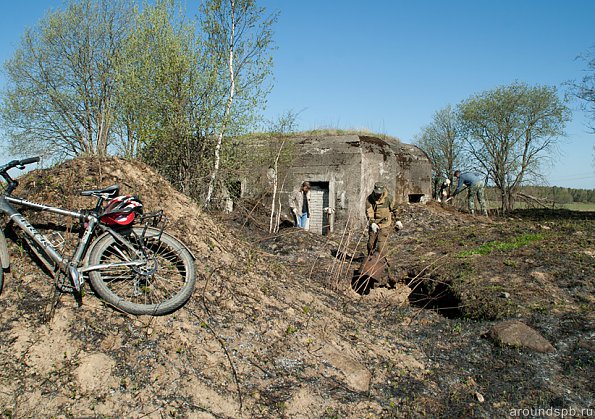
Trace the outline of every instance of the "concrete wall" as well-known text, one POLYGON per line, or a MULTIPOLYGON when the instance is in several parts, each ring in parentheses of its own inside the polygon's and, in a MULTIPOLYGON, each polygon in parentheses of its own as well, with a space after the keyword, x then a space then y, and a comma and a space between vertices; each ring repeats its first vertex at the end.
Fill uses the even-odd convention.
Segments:
POLYGON ((396 156, 396 164, 399 169, 397 174, 396 183, 396 198, 399 203, 418 202, 418 199, 429 200, 432 196, 431 173, 432 167, 429 159, 422 150, 412 145, 402 143, 399 147, 399 151, 396 156))
MULTIPOLYGON (((357 136, 325 136, 321 137, 299 137, 295 139, 295 157, 288 167, 284 167, 279 177, 288 176, 281 191, 282 198, 281 202, 287 204, 292 191, 299 189, 303 181, 307 180, 317 186, 328 186, 328 206, 332 209, 332 213, 327 218, 328 223, 335 228, 343 228, 351 210, 357 212, 357 207, 360 200, 361 176, 361 149, 355 145, 359 141, 357 136)), ((320 231, 315 224, 311 226, 313 231, 322 232, 322 225, 320 231)))
POLYGON ((279 168, 279 181, 281 202, 285 213, 289 217, 288 203, 291 192, 297 190, 305 180, 312 182, 321 203, 316 205, 323 207, 322 200, 327 199, 324 203, 334 211, 331 215, 317 215, 310 220, 314 221, 311 230, 323 233, 330 228, 339 231, 343 229, 347 222, 359 224, 362 228, 365 223, 365 202, 376 181, 383 181, 398 202, 404 204, 421 197, 431 199, 431 165, 426 155, 419 148, 391 139, 383 139, 376 137, 356 135, 337 135, 319 136, 291 136, 285 140, 291 143, 292 157, 279 168))

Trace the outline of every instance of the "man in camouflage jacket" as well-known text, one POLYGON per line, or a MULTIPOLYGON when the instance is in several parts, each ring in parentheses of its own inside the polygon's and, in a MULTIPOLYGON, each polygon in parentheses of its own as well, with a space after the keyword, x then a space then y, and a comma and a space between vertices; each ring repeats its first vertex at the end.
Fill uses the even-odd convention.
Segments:
POLYGON ((368 221, 368 229, 369 235, 367 247, 369 256, 377 252, 384 256, 386 255, 386 248, 390 227, 394 225, 397 230, 402 229, 402 223, 399 221, 392 222, 394 217, 396 221, 396 205, 394 200, 382 182, 376 182, 373 191, 367 198, 366 203, 366 214, 368 221))

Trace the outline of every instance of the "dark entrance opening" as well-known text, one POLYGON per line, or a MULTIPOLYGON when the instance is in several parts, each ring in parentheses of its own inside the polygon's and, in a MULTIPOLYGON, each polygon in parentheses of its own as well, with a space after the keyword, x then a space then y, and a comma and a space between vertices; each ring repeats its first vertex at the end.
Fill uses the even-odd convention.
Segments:
POLYGON ((351 286, 353 290, 357 293, 361 295, 368 295, 375 285, 376 281, 372 278, 366 275, 362 275, 356 270, 352 278, 351 282, 351 286))
POLYGON ((406 284, 413 290, 408 298, 410 305, 421 308, 434 310, 445 317, 453 319, 463 317, 461 310, 461 302, 460 297, 456 296, 449 283, 436 278, 426 278, 422 280, 412 280, 406 284))
POLYGON ((317 181, 310 181, 311 189, 311 197, 310 220, 309 222, 311 231, 324 235, 328 234, 330 229, 329 214, 325 209, 329 207, 329 182, 317 181))
POLYGON ((423 198, 424 194, 409 194, 408 197, 408 202, 411 203, 417 203, 421 202, 422 198, 423 198))

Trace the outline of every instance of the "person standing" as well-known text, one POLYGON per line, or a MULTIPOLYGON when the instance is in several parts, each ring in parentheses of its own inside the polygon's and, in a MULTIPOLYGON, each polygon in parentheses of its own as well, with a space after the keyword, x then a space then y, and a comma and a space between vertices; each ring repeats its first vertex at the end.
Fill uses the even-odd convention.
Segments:
POLYGON ((444 178, 442 184, 441 182, 440 188, 437 195, 438 195, 437 200, 439 202, 446 202, 446 201, 448 197, 448 192, 451 181, 447 178, 444 178))
MULTIPOLYGON (((366 214, 369 226, 368 230, 369 236, 367 246, 368 256, 378 252, 383 257, 386 253, 386 247, 389 235, 390 228, 393 224, 393 218, 396 218, 396 204, 382 182, 376 182, 372 193, 367 197, 366 204, 366 214)), ((402 223, 397 220, 394 224, 399 231, 402 227, 402 223)))
POLYGON ((294 222, 295 226, 307 230, 309 229, 310 207, 310 191, 311 187, 309 181, 304 181, 298 191, 296 191, 290 196, 289 205, 294 217, 294 222))
POLYGON ((466 188, 468 191, 468 207, 470 214, 474 214, 475 205, 474 201, 476 197, 483 215, 488 216, 488 215, 485 203, 485 192, 484 194, 485 184, 481 175, 477 173, 471 172, 462 173, 458 169, 454 173, 454 177, 458 182, 457 187, 451 197, 455 196, 466 188))

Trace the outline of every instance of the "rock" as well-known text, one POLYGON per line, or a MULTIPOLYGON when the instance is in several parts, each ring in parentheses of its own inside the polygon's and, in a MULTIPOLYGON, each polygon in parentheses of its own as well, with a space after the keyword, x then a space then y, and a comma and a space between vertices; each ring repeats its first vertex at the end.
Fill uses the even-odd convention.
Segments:
POLYGON ((479 403, 483 403, 485 401, 484 397, 481 393, 477 392, 475 393, 476 399, 477 399, 479 403))
POLYGON ((520 321, 514 320, 502 322, 493 326, 489 333, 489 336, 498 343, 510 346, 523 347, 539 352, 546 353, 556 351, 552 344, 536 331, 520 321))
POLYGON ((542 283, 551 282, 551 274, 542 271, 536 270, 530 273, 530 274, 532 278, 542 283))
POLYGON ((358 392, 365 392, 369 391, 372 375, 367 368, 354 357, 345 355, 337 346, 332 344, 325 347, 322 352, 325 356, 325 360, 333 366, 336 370, 340 372, 339 376, 346 386, 352 390, 358 392))
POLYGON ((508 299, 509 297, 510 299, 510 294, 507 292, 503 292, 498 295, 502 298, 508 299))

